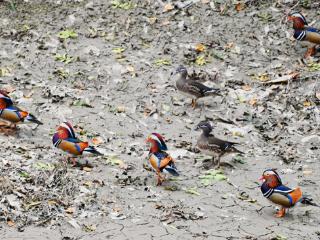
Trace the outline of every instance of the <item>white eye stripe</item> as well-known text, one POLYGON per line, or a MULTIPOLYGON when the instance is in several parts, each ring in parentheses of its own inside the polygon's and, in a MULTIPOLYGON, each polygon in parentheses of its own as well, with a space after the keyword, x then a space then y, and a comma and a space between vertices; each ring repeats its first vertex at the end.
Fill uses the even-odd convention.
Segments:
POLYGON ((154 140, 155 140, 161 144, 161 142, 158 137, 154 135, 150 135, 150 138, 154 140))

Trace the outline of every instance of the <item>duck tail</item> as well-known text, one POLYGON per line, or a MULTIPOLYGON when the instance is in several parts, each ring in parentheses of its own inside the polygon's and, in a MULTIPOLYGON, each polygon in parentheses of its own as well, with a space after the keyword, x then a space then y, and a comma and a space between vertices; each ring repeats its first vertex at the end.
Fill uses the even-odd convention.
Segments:
POLYGON ((303 204, 308 205, 319 207, 320 207, 320 205, 319 205, 315 203, 314 203, 312 198, 307 196, 302 196, 301 200, 299 201, 303 204))
POLYGON ((241 151, 234 147, 232 147, 231 150, 231 152, 243 154, 245 153, 241 151))
POLYGON ((25 119, 30 122, 35 123, 39 125, 43 125, 44 124, 40 121, 33 115, 29 113, 25 119))
POLYGON ((213 88, 209 88, 205 91, 204 95, 207 96, 213 95, 222 96, 221 93, 220 89, 213 88))
POLYGON ((169 166, 164 169, 169 173, 174 176, 179 176, 179 172, 178 174, 177 169, 169 166))
POLYGON ((104 155, 98 151, 92 146, 87 146, 89 147, 86 147, 83 151, 91 153, 97 155, 104 155))

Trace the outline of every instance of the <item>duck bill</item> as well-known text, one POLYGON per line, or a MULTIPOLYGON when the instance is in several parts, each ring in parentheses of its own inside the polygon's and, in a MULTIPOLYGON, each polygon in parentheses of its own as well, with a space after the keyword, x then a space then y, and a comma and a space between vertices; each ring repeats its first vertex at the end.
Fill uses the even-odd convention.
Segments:
POLYGON ((262 176, 257 180, 262 181, 266 180, 265 179, 265 178, 266 177, 262 176))

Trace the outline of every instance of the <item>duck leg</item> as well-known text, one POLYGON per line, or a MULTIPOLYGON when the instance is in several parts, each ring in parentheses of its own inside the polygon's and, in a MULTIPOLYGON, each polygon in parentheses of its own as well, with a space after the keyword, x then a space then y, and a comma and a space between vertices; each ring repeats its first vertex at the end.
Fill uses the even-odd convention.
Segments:
POLYGON ((72 157, 70 157, 70 159, 72 163, 72 167, 78 166, 77 165, 77 163, 76 158, 72 157))
POLYGON ((286 213, 285 208, 282 207, 277 213, 275 216, 275 217, 280 218, 281 218, 285 216, 285 211, 286 213))
POLYGON ((316 53, 316 46, 315 46, 308 48, 304 56, 304 58, 308 58, 315 55, 316 53))
POLYGON ((195 109, 196 105, 196 99, 192 99, 192 104, 191 104, 193 109, 195 109))
POLYGON ((220 165, 220 161, 221 155, 220 154, 214 157, 215 160, 214 161, 215 169, 219 169, 221 164, 220 165))
POLYGON ((157 186, 161 186, 164 179, 161 175, 160 173, 161 172, 157 173, 157 186))

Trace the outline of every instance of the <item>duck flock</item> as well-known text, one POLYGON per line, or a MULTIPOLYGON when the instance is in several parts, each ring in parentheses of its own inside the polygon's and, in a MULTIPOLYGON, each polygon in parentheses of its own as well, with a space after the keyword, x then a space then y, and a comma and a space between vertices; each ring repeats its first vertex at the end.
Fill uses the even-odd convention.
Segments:
MULTIPOLYGON (((313 202, 311 197, 306 195, 299 187, 295 188, 291 188, 284 185, 282 180, 275 168, 264 170, 261 176, 261 191, 264 196, 272 202, 280 206, 280 210, 276 213, 276 217, 281 217, 285 216, 286 210, 300 203, 320 207, 313 202)), ((202 121, 194 127, 202 132, 197 141, 197 148, 203 153, 212 157, 211 165, 209 167, 219 168, 227 163, 220 162, 220 158, 225 154, 230 153, 246 154, 237 148, 238 143, 232 142, 217 138, 212 134, 213 126, 209 121, 202 121)), ((76 157, 82 155, 88 154, 103 155, 95 147, 90 146, 88 142, 81 141, 76 135, 71 122, 63 122, 57 128, 52 138, 53 146, 67 153, 67 162, 71 162, 73 166, 77 165, 76 157)), ((177 166, 175 161, 167 152, 168 148, 163 137, 158 133, 150 133, 145 141, 150 145, 148 160, 156 174, 157 184, 159 187, 165 180, 165 173, 175 176, 179 176, 179 166, 177 166)), ((189 77, 187 70, 184 66, 179 66, 173 73, 176 83, 177 90, 184 95, 192 98, 192 108, 196 107, 198 99, 205 97, 222 95, 222 90, 208 87, 189 77)), ((44 124, 30 113, 17 107, 6 90, 0 90, 0 118, 9 123, 9 127, 16 130, 19 123, 28 122, 41 125, 44 124)), ((300 12, 295 12, 288 15, 288 20, 293 22, 294 38, 299 41, 304 41, 310 44, 310 45, 304 57, 307 58, 316 54, 318 50, 317 44, 320 44, 320 31, 309 26, 304 16, 300 12)))

